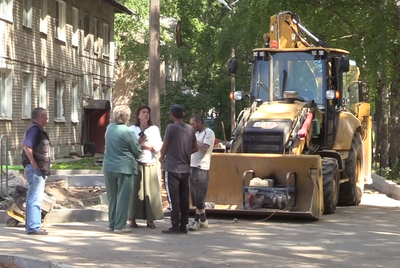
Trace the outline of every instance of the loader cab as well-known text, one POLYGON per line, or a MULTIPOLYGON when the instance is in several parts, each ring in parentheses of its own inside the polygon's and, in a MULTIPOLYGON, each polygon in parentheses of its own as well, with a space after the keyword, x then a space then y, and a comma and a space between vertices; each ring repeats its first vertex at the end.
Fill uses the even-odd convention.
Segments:
POLYGON ((298 92, 300 102, 313 100, 323 109, 325 99, 325 95, 322 89, 326 87, 326 81, 323 79, 326 67, 325 54, 321 55, 319 54, 313 55, 312 51, 291 51, 285 52, 279 51, 254 51, 254 63, 250 96, 251 103, 257 99, 262 99, 263 102, 268 102, 279 101, 283 99, 285 91, 294 91, 298 92))
POLYGON ((350 69, 350 65, 347 51, 336 49, 329 49, 318 47, 307 47, 309 48, 276 49, 266 48, 253 50, 254 59, 251 86, 248 95, 241 92, 235 92, 235 100, 240 100, 246 95, 250 96, 250 107, 255 102, 260 103, 267 102, 269 103, 285 101, 284 94, 285 91, 294 91, 298 93, 298 102, 313 102, 320 112, 322 117, 318 124, 320 130, 313 140, 323 148, 328 149, 332 148, 335 140, 339 119, 340 112, 343 111, 345 105, 356 102, 355 88, 355 84, 349 87, 351 92, 344 93, 344 81, 345 75, 350 69))

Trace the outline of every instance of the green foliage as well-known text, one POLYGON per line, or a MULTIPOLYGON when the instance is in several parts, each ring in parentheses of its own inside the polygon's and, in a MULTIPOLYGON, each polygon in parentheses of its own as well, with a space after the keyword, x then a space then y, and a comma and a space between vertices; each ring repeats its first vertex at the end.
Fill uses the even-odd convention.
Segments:
MULTIPOLYGON (((169 84, 166 89, 166 93, 161 96, 160 106, 161 110, 161 130, 163 135, 166 127, 171 121, 169 117, 169 110, 171 105, 175 104, 179 104, 183 106, 185 110, 184 121, 189 123, 190 116, 197 113, 201 114, 205 117, 207 117, 208 108, 207 99, 204 99, 202 95, 197 95, 191 94, 188 90, 186 91, 182 90, 181 86, 177 84, 169 84)), ((147 84, 143 88, 135 92, 135 97, 133 98, 131 108, 133 112, 131 122, 134 123, 135 121, 136 110, 143 105, 147 105, 148 89, 147 84)), ((218 127, 216 129, 218 132, 218 127)))
MULTIPOLYGON (((228 139, 230 134, 230 79, 226 71, 226 63, 234 50, 238 60, 239 67, 236 82, 236 90, 249 91, 251 68, 246 64, 245 59, 252 59, 252 48, 263 47, 263 34, 269 31, 270 16, 286 9, 295 12, 301 17, 301 23, 315 35, 332 47, 340 48, 350 51, 352 59, 356 60, 361 70, 361 78, 367 85, 372 110, 374 110, 374 100, 377 96, 377 88, 380 82, 390 87, 398 74, 396 63, 400 57, 400 30, 399 25, 400 17, 394 0, 341 0, 333 1, 317 0, 281 1, 263 0, 248 0, 238 2, 234 14, 214 0, 163 0, 161 4, 161 15, 179 20, 179 39, 173 29, 162 27, 161 39, 163 43, 160 57, 168 63, 177 60, 183 70, 183 85, 168 85, 161 99, 161 108, 162 130, 168 122, 167 114, 169 105, 177 102, 186 108, 186 117, 195 111, 205 114, 211 109, 219 127, 221 120, 225 123, 228 139), (181 90, 189 88, 195 95, 185 94, 181 90)), ((116 36, 120 54, 138 67, 143 81, 147 81, 148 41, 148 31, 147 22, 149 15, 148 0, 127 0, 122 2, 135 11, 136 16, 116 15, 116 36), (141 36, 141 42, 137 41, 137 35, 141 36)), ((136 93, 132 103, 135 110, 139 104, 147 103, 147 87, 144 83, 136 93)), ((237 114, 242 110, 238 102, 236 108, 237 114)), ((219 128, 217 136, 222 137, 222 130, 219 128)), ((391 97, 392 103, 396 99, 391 97)))
POLYGON ((80 160, 56 163, 52 165, 51 169, 56 170, 101 170, 102 166, 95 165, 96 158, 90 157, 89 158, 85 158, 80 160))

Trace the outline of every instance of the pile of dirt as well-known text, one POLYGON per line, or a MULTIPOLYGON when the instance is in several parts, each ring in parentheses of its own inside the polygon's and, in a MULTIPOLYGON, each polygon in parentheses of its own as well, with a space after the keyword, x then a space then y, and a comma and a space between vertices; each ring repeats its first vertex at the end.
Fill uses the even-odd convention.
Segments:
POLYGON ((103 188, 99 188, 95 187, 89 188, 74 188, 66 189, 64 181, 59 181, 55 182, 46 182, 45 193, 52 197, 56 198, 56 204, 55 209, 60 209, 64 208, 71 209, 76 209, 91 208, 102 204, 101 194, 107 191, 103 188))
MULTIPOLYGON (((94 187, 88 188, 72 188, 66 189, 64 180, 53 182, 47 180, 45 187, 45 193, 55 198, 56 202, 54 209, 95 209, 104 211, 108 210, 108 205, 105 205, 103 201, 101 195, 106 192, 105 188, 94 187)), ((22 175, 12 175, 9 180, 9 187, 8 194, 11 195, 14 191, 16 185, 26 185, 26 181, 22 175)), ((167 208, 169 204, 165 187, 162 181, 162 193, 163 209, 167 208)), ((7 210, 6 201, 6 196, 0 194, 0 210, 7 210)))

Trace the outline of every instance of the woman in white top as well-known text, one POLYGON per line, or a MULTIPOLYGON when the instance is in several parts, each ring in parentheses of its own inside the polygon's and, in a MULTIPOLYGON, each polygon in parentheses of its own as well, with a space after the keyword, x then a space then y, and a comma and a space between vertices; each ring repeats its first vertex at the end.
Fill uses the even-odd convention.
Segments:
POLYGON ((137 109, 136 116, 136 123, 130 127, 136 132, 142 151, 142 153, 138 159, 138 175, 135 177, 130 207, 129 212, 130 226, 134 228, 138 228, 136 221, 136 219, 140 219, 147 220, 147 227, 154 229, 156 226, 153 221, 163 219, 164 217, 162 203, 162 198, 161 189, 158 176, 157 163, 157 153, 161 150, 162 142, 160 132, 158 127, 152 124, 150 115, 151 111, 150 107, 146 106, 142 106, 137 109))

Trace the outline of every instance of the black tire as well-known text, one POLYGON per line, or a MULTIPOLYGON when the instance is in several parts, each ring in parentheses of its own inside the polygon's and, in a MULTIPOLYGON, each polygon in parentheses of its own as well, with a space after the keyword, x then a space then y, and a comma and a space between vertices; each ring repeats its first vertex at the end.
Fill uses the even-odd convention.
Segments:
POLYGON ((15 219, 13 218, 9 218, 7 221, 7 226, 10 227, 15 227, 17 226, 19 222, 15 219))
POLYGON ((337 160, 332 158, 323 158, 322 161, 323 184, 324 206, 324 214, 333 214, 335 211, 338 203, 339 191, 339 173, 337 160))
POLYGON ((360 204, 362 198, 364 187, 364 180, 363 176, 364 164, 364 159, 362 138, 360 133, 356 132, 352 142, 348 157, 345 162, 345 170, 344 174, 348 180, 340 185, 339 196, 339 205, 344 206, 356 206, 360 204))

